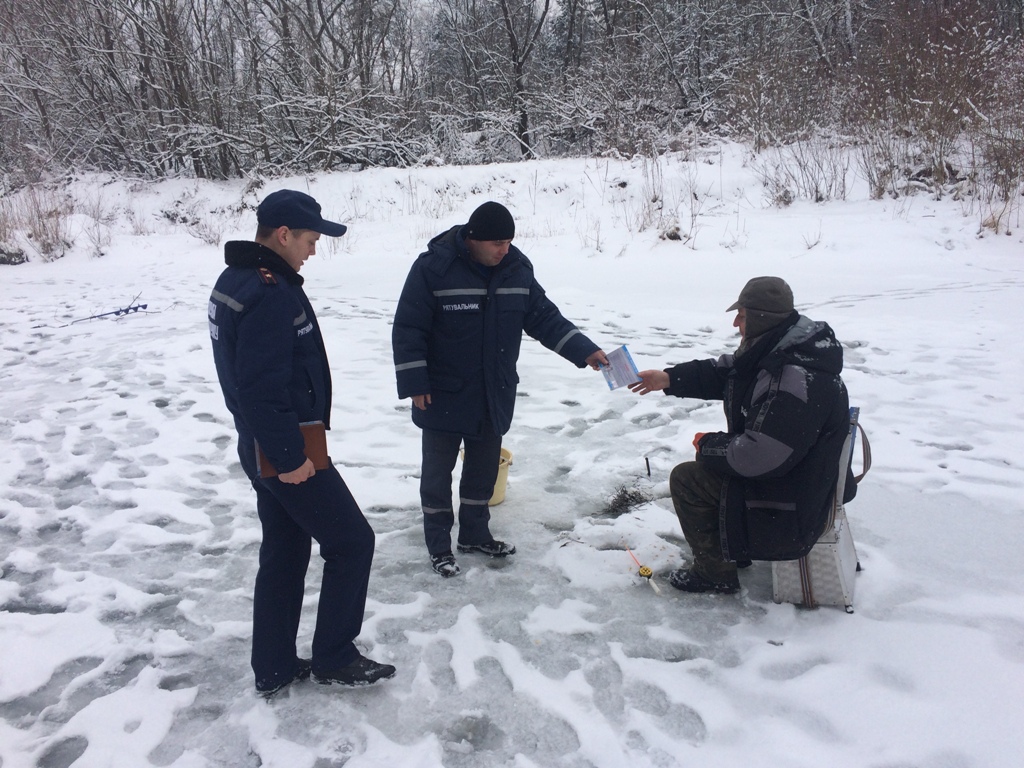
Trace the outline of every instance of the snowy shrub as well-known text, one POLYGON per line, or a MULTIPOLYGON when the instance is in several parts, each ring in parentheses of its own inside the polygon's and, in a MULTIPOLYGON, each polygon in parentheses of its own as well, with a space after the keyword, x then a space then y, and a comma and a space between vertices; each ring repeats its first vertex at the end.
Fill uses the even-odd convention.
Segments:
POLYGON ((868 185, 872 199, 880 199, 887 195, 897 197, 910 173, 912 152, 907 137, 898 135, 890 126, 872 125, 866 129, 857 147, 856 156, 859 168, 868 185))
POLYGON ((98 191, 78 201, 77 206, 79 213, 83 214, 85 218, 83 233, 89 242, 93 256, 102 256, 111 243, 112 236, 111 227, 115 219, 113 212, 108 208, 102 194, 98 191))
POLYGON ((8 242, 14 230, 14 226, 10 202, 8 198, 4 197, 0 197, 0 243, 8 242))
POLYGON ((808 199, 817 202, 846 199, 850 158, 848 150, 835 142, 820 138, 805 141, 799 141, 784 147, 768 150, 752 162, 752 167, 767 191, 771 203, 784 208, 798 198, 808 199))
POLYGON ((26 256, 25 250, 33 251, 43 259, 48 261, 60 258, 71 247, 70 218, 73 211, 73 204, 70 197, 44 185, 31 185, 22 190, 12 198, 5 212, 0 212, 0 218, 6 219, 7 236, 0 238, 0 242, 11 242, 14 248, 6 248, 9 259, 16 259, 12 263, 19 263, 19 256, 26 256))
POLYGON ((0 265, 11 265, 24 263, 27 259, 23 250, 14 243, 14 236, 16 228, 14 220, 11 202, 8 198, 0 198, 0 265))
POLYGON ((982 201, 982 226, 995 232, 1008 231, 1014 213, 1020 214, 1024 192, 1024 48, 1000 63, 994 88, 998 96, 989 112, 981 116, 976 134, 980 154, 979 195, 982 201))

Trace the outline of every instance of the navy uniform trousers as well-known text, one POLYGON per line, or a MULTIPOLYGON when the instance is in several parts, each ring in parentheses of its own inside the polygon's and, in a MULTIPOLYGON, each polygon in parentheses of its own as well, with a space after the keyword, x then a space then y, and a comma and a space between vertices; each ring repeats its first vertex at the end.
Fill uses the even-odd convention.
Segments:
POLYGON ((313 671, 326 675, 354 662, 359 654, 353 642, 361 630, 375 541, 374 533, 334 465, 297 485, 282 483, 278 478, 256 478, 253 482, 263 534, 254 594, 252 664, 258 686, 269 688, 292 679, 298 668, 296 644, 305 586, 305 577, 311 553, 311 540, 317 540, 324 565, 312 651, 313 671))
POLYGON ((489 530, 489 504, 498 472, 502 439, 488 422, 481 437, 465 437, 459 434, 422 429, 422 465, 420 491, 423 513, 425 540, 429 554, 438 555, 451 551, 451 531, 454 524, 454 513, 452 499, 452 474, 458 458, 460 445, 464 445, 464 464, 459 487, 459 524, 458 543, 465 545, 485 544, 494 538, 489 530))

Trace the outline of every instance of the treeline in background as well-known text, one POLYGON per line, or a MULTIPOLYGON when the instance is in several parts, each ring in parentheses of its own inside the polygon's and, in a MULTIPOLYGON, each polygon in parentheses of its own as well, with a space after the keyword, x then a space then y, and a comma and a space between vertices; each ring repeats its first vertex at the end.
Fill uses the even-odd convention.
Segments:
POLYGON ((821 200, 844 195, 829 172, 834 147, 857 147, 860 167, 878 197, 915 177, 936 187, 971 175, 993 195, 1019 196, 1024 155, 1024 0, 0 0, 0 193, 70 169, 123 172, 148 178, 183 175, 212 179, 321 171, 349 167, 479 163, 546 157, 657 154, 686 148, 699 134, 746 142, 755 153, 777 152, 765 165, 766 185, 777 185, 780 204, 795 193, 821 200))

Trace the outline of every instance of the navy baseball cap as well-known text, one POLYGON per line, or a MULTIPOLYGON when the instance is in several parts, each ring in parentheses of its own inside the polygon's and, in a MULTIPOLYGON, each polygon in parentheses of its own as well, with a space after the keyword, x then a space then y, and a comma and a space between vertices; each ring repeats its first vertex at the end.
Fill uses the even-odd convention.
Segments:
POLYGON ((321 207, 314 198, 302 192, 286 189, 271 193, 257 207, 257 220, 260 225, 276 229, 283 226, 293 229, 306 229, 315 231, 328 236, 339 237, 347 232, 347 226, 326 220, 321 217, 321 207))

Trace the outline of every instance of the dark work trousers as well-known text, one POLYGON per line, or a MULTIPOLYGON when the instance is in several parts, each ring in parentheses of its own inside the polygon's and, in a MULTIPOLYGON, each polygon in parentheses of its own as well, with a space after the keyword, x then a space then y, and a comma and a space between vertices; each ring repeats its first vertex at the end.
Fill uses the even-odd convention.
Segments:
POLYGON ((334 465, 299 484, 286 484, 275 478, 253 480, 257 496, 257 508, 263 531, 254 595, 252 660, 258 688, 269 688, 292 679, 297 669, 296 640, 303 600, 305 576, 311 553, 311 539, 317 540, 324 563, 312 652, 313 671, 326 674, 351 664, 359 655, 353 642, 361 630, 376 536, 334 465))
POLYGON ((715 582, 733 584, 738 583, 737 568, 735 562, 726 562, 723 558, 720 528, 720 502, 726 486, 726 477, 706 468, 701 462, 694 461, 676 465, 670 476, 670 493, 685 538, 691 549, 694 559, 694 567, 700 575, 715 582))
POLYGON ((452 473, 458 458, 460 445, 464 444, 464 463, 459 490, 460 501, 458 543, 466 545, 487 543, 493 539, 488 526, 490 516, 488 503, 492 495, 498 471, 502 438, 487 423, 481 437, 476 438, 424 429, 422 433, 422 467, 420 489, 426 545, 429 553, 435 555, 451 551, 451 532, 454 522, 452 495, 452 473))

